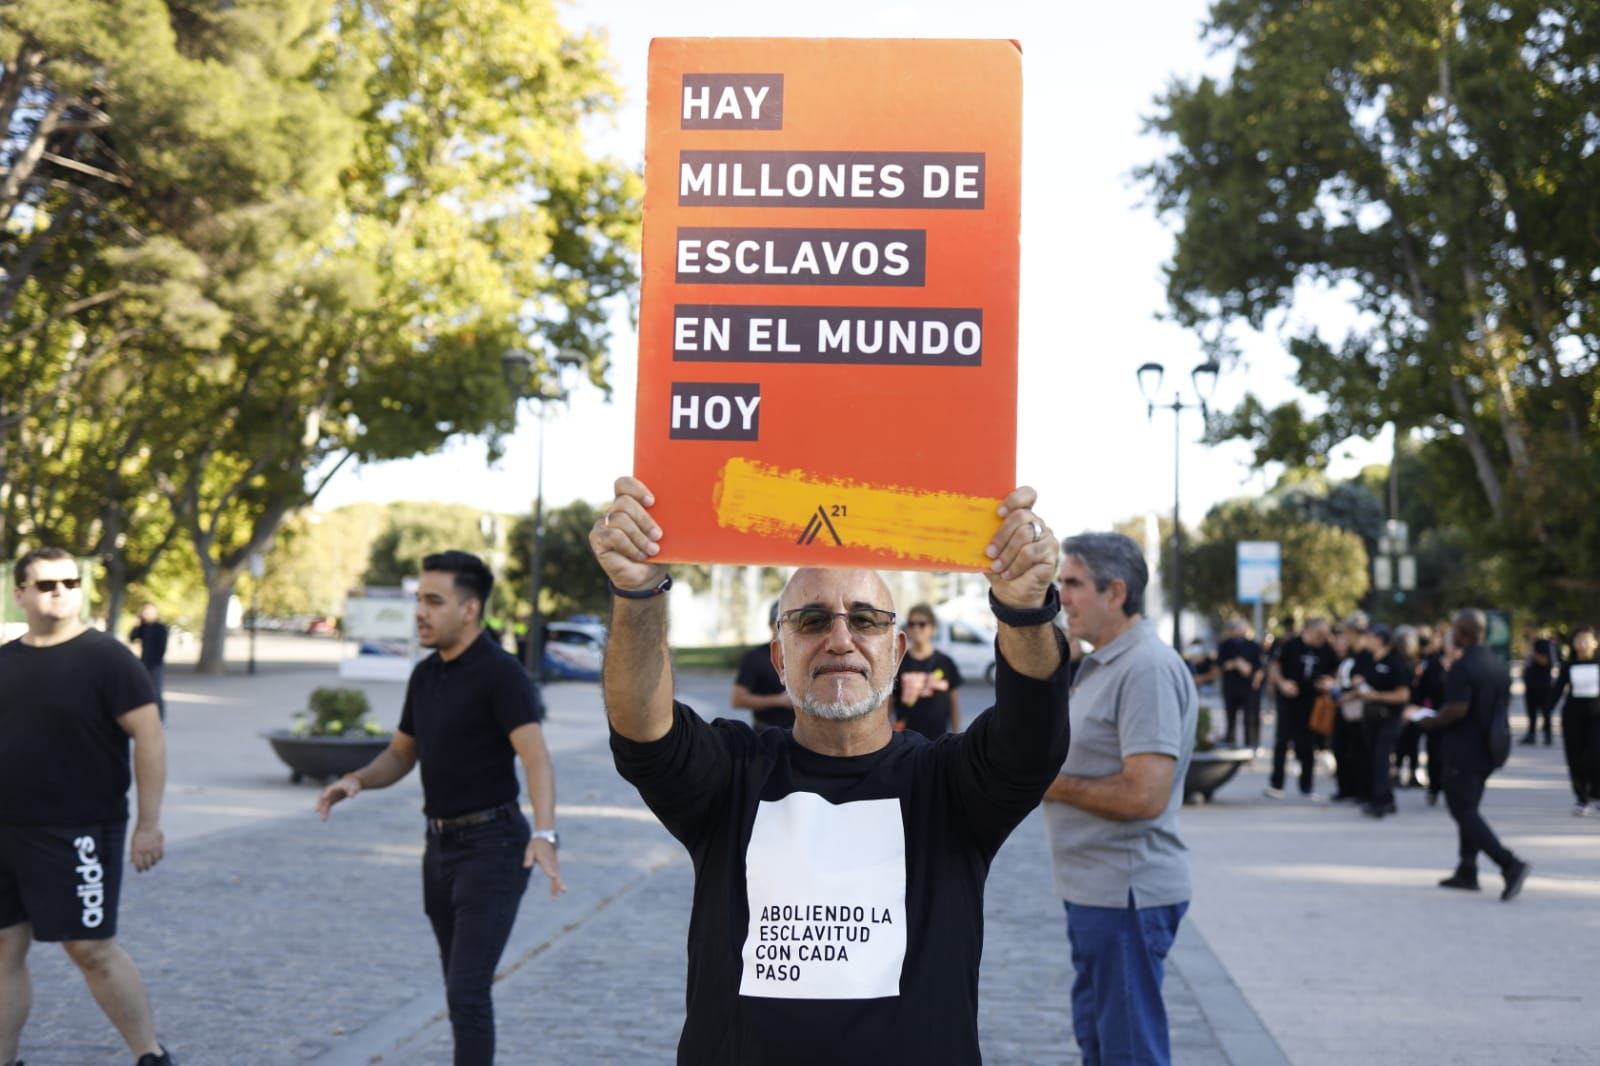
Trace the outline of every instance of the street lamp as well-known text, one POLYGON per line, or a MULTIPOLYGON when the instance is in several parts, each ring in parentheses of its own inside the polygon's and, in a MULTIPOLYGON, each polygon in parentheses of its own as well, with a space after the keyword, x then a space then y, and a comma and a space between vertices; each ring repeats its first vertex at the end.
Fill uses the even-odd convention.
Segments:
POLYGON ((542 673, 542 616, 540 608, 544 530, 543 524, 542 493, 545 411, 549 400, 565 400, 568 394, 561 386, 562 373, 569 367, 582 366, 582 357, 570 352, 559 352, 553 361, 556 378, 554 391, 547 391, 543 380, 538 377, 538 360, 530 353, 521 349, 508 352, 502 356, 503 371, 516 399, 528 398, 538 400, 536 482, 533 522, 533 540, 530 556, 530 579, 531 610, 524 666, 536 680, 542 673))
POLYGON ((1207 405, 1213 393, 1220 368, 1215 360, 1206 360, 1191 370, 1191 380, 1196 402, 1185 403, 1175 388, 1170 404, 1158 402, 1165 371, 1161 364, 1148 361, 1138 368, 1137 377, 1141 391, 1147 402, 1147 418, 1152 419, 1157 407, 1174 412, 1174 496, 1173 519, 1173 646, 1181 654, 1183 650, 1181 634, 1181 613, 1183 608, 1182 529, 1179 509, 1181 436, 1179 426, 1181 413, 1186 410, 1200 410, 1203 420, 1209 415, 1207 405))

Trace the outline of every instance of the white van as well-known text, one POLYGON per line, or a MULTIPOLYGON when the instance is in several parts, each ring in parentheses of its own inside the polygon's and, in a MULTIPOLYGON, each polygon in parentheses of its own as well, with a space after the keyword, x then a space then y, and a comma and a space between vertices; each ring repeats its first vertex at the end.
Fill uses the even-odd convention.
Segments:
POLYGON ((965 620, 948 620, 940 618, 934 637, 934 647, 954 661, 965 680, 993 684, 995 677, 995 629, 977 625, 965 620))

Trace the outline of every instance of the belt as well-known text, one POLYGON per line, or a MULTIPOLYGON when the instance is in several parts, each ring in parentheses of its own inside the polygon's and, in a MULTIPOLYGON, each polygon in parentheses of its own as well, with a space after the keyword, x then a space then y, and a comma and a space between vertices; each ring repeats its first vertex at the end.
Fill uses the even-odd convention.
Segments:
POLYGON ((426 818, 428 833, 435 834, 500 820, 509 820, 519 809, 516 803, 510 802, 488 809, 448 818, 426 818))

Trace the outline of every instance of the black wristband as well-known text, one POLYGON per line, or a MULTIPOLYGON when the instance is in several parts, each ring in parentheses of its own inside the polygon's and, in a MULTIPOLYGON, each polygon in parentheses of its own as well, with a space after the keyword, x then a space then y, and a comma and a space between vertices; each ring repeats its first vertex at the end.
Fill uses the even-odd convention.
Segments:
POLYGON ((610 592, 617 597, 638 600, 649 599, 665 593, 672 587, 672 579, 669 573, 655 586, 637 590, 623 589, 608 581, 610 592))
POLYGON ((1052 623, 1061 609, 1058 591, 1053 583, 1048 589, 1043 605, 1033 608, 1014 608, 1004 604, 996 598, 991 587, 989 598, 991 609, 996 619, 1003 624, 1017 628, 1032 627, 1052 623))

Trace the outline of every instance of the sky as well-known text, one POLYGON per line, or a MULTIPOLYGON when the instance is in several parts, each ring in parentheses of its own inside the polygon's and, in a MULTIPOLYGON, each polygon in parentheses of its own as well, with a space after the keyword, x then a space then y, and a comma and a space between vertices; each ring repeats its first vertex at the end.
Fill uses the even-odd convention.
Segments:
MULTIPOLYGON (((1153 360, 1167 367, 1164 403, 1179 385, 1187 402, 1190 370, 1204 359, 1196 336, 1159 318, 1165 307, 1162 266, 1173 250, 1173 234, 1148 205, 1131 172, 1161 154, 1161 141, 1141 130, 1157 95, 1174 81, 1227 72, 1227 55, 1213 54, 1198 33, 1208 5, 1200 0, 1152 0, 1123 4, 1055 4, 1040 0, 919 0, 915 4, 841 0, 776 3, 769 0, 577 0, 562 9, 566 24, 605 30, 625 97, 615 125, 596 139, 594 148, 637 163, 643 157, 648 41, 673 36, 946 37, 1016 39, 1024 51, 1024 128, 1017 481, 1040 490, 1038 509, 1062 535, 1152 512, 1171 514, 1174 488, 1174 415, 1159 409, 1150 421, 1135 373, 1140 364, 1153 360)), ((441 500, 512 513, 530 509, 539 465, 537 414, 525 403, 501 461, 489 467, 482 441, 463 440, 427 457, 341 469, 318 500, 323 509, 357 501, 441 500)), ((585 386, 566 409, 552 405, 545 423, 543 481, 546 506, 610 499, 612 479, 632 469, 636 338, 620 314, 612 351, 611 398, 585 386)), ((1179 422, 1181 515, 1191 528, 1216 501, 1269 488, 1275 472, 1252 472, 1246 445, 1202 446, 1199 413, 1184 412, 1179 422)), ((1292 365, 1276 332, 1240 335, 1244 357, 1218 380, 1212 404, 1229 410, 1250 390, 1271 404, 1293 398, 1292 365)), ((1350 475, 1368 462, 1387 462, 1389 443, 1347 443, 1333 458, 1332 473, 1350 475)))

